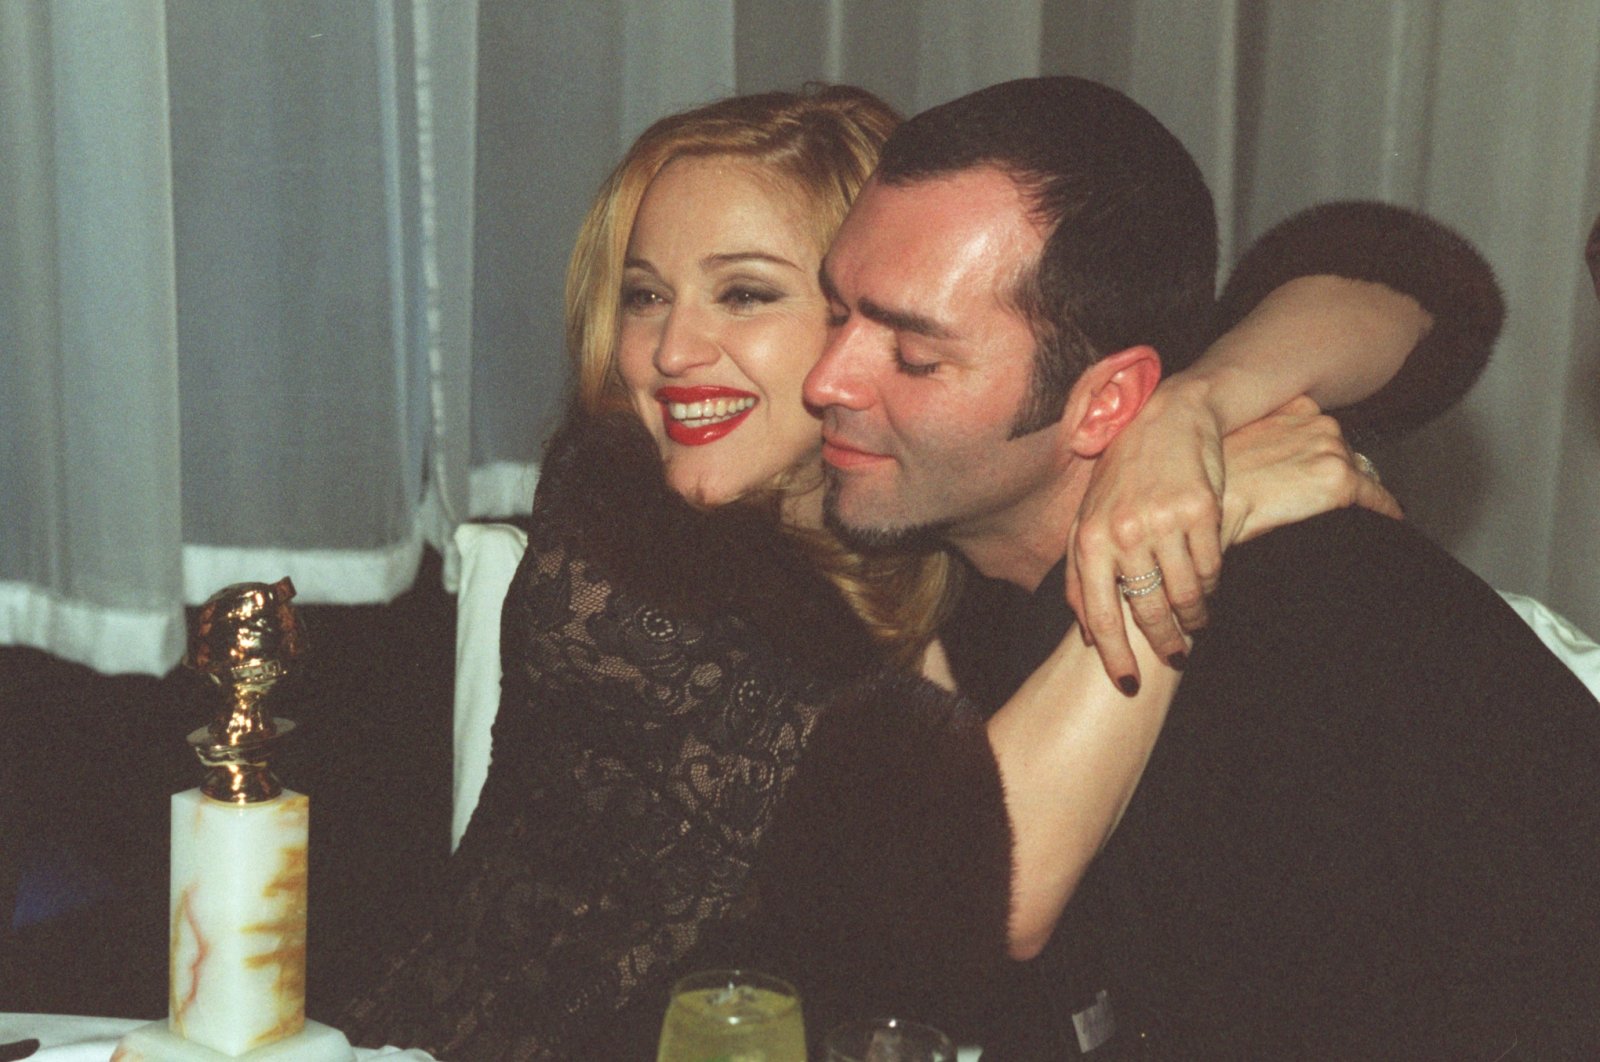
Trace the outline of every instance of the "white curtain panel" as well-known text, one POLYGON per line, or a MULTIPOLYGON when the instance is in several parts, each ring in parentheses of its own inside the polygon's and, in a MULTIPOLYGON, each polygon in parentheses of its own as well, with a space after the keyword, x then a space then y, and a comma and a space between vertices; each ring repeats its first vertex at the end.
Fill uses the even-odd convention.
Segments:
POLYGON ((40 646, 107 671, 152 670, 174 661, 183 644, 178 359, 164 21, 160 7, 128 2, 0 5, 0 426, 0 641, 40 646))
POLYGON ((410 585, 424 541, 441 548, 453 576, 450 530, 466 517, 525 514, 541 444, 559 410, 565 383, 560 302, 564 261, 592 191, 633 136, 655 117, 717 96, 827 80, 861 83, 909 113, 999 79, 1075 72, 1124 88, 1175 129, 1199 159, 1217 195, 1225 261, 1278 218, 1320 199, 1371 196, 1421 208, 1458 228, 1488 254, 1506 290, 1511 316, 1493 366, 1458 412, 1377 458, 1416 521, 1497 586, 1543 598, 1587 630, 1600 626, 1600 318, 1580 262, 1582 239, 1600 204, 1600 150, 1595 125, 1600 29, 1593 0, 1511 5, 1494 0, 561 0, 477 4, 461 0, 286 0, 262 5, 198 0, 10 0, 0 3, 0 492, 0 643, 37 645, 108 671, 165 671, 182 649, 181 607, 232 581, 293 576, 305 601, 381 602, 410 585))

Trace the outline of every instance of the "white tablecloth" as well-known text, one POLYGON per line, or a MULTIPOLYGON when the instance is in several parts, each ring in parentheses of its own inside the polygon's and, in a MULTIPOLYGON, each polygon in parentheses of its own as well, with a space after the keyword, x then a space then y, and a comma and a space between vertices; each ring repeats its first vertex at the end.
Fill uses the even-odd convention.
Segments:
MULTIPOLYGON (((21 1014, 0 1014, 0 1044, 33 1037, 41 1041, 41 1048, 27 1062, 108 1062, 119 1038, 134 1028, 147 1023, 142 1020, 55 1015, 21 1014)), ((437 1062, 428 1053, 415 1049, 402 1050, 397 1048, 369 1049, 355 1048, 355 1057, 362 1060, 380 1058, 390 1062, 437 1062)))

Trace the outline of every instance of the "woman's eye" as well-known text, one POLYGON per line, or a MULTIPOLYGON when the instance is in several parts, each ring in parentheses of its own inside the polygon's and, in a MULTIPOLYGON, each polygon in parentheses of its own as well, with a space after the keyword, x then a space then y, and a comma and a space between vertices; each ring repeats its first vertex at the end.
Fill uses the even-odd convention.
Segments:
POLYGON ((655 290, 643 287, 630 286, 624 288, 622 292, 621 303, 624 310, 630 312, 638 312, 646 310, 661 304, 665 301, 655 290))
POLYGON ((720 295, 720 302, 735 309, 750 309, 777 301, 780 297, 779 293, 771 289, 753 286, 739 285, 727 289, 720 295))

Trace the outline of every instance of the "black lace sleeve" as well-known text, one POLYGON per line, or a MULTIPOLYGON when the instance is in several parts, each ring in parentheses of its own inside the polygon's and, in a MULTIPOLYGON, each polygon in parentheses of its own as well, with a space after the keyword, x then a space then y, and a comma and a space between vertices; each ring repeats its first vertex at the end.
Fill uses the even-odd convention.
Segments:
POLYGON ((507 600, 502 623, 503 686, 490 772, 473 820, 452 863, 447 912, 433 932, 391 966, 377 989, 351 1004, 339 1021, 359 1043, 421 1046, 446 1059, 590 1058, 617 1012, 669 983, 711 928, 739 917, 753 855, 814 720, 823 693, 798 670, 784 665, 751 628, 732 615, 699 624, 629 596, 556 536, 540 536, 538 526, 507 600))

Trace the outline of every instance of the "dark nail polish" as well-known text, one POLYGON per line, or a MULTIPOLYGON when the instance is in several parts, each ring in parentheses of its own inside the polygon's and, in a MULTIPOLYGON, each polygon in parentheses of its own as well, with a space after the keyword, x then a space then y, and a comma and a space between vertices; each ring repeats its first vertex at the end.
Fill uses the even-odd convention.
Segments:
POLYGON ((1167 659, 1170 666, 1175 670, 1182 671, 1187 663, 1187 653, 1182 651, 1172 653, 1167 659))
POLYGON ((1134 676, 1122 676, 1117 680, 1117 684, 1124 694, 1131 697, 1137 693, 1140 687, 1139 681, 1134 676))

